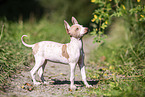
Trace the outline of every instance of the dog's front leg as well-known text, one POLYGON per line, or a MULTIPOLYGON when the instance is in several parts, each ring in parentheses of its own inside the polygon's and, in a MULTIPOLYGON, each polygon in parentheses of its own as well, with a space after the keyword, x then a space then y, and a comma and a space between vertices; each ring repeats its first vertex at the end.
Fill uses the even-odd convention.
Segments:
POLYGON ((79 65, 81 71, 82 79, 84 83, 86 86, 86 87, 90 88, 88 87, 92 87, 92 85, 89 85, 86 79, 85 66, 86 65, 79 64, 79 65))
POLYGON ((84 54, 82 53, 79 60, 78 64, 81 71, 82 79, 83 81, 87 88, 88 86, 88 88, 91 87, 93 86, 91 85, 89 85, 86 79, 86 75, 84 61, 84 54))
POLYGON ((74 78, 75 72, 76 63, 70 63, 70 68, 71 70, 70 74, 71 72, 70 77, 70 83, 71 81, 70 89, 75 90, 76 90, 76 85, 75 87, 74 82, 75 76, 74 78))

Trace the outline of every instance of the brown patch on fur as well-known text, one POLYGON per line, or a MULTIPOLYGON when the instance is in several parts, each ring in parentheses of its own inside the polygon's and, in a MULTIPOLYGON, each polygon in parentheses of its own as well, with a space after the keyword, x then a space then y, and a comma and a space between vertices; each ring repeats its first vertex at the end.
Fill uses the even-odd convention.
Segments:
POLYGON ((38 51, 39 49, 39 45, 40 44, 36 43, 33 48, 33 52, 34 56, 38 51))
POLYGON ((68 53, 67 52, 67 45, 65 43, 62 47, 62 56, 68 59, 69 57, 68 53))
POLYGON ((77 38, 81 38, 81 37, 80 33, 81 29, 79 26, 75 25, 73 25, 70 29, 70 35, 73 37, 77 38))

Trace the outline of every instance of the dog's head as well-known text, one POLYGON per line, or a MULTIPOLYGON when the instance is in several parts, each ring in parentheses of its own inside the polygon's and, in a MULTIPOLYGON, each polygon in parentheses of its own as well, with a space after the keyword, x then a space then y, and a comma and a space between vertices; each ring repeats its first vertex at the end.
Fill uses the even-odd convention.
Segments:
POLYGON ((80 38, 88 32, 88 28, 86 27, 81 26, 83 25, 78 24, 78 21, 73 17, 72 16, 72 21, 73 25, 72 26, 68 26, 70 25, 64 20, 64 23, 67 34, 68 34, 73 37, 78 38, 80 38))

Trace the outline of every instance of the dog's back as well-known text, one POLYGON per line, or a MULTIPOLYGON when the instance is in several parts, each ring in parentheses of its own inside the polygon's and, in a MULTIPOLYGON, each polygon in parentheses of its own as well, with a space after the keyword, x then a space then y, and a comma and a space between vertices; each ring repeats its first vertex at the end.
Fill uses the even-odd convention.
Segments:
POLYGON ((67 44, 63 44, 50 41, 44 41, 34 44, 33 49, 32 47, 34 56, 41 56, 48 60, 58 62, 64 63, 68 63, 68 58, 70 57, 66 54, 68 54, 67 49, 67 44))

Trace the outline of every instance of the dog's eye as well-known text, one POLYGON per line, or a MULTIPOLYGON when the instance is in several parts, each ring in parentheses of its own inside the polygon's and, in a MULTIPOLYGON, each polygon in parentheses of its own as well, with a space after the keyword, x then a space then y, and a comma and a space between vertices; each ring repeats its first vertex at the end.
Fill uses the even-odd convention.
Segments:
POLYGON ((76 31, 80 30, 78 29, 80 28, 76 28, 76 31))

